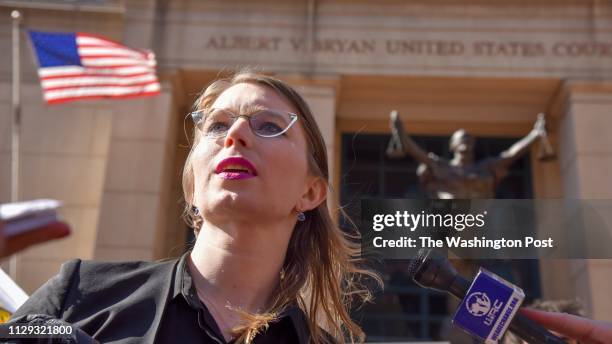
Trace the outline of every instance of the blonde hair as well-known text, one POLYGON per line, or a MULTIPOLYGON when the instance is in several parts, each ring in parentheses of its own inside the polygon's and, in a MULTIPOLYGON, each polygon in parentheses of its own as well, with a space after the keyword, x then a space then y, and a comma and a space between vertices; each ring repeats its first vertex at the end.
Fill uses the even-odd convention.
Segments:
MULTIPOLYGON (((322 202, 318 207, 306 212, 306 221, 297 222, 290 239, 283 267, 283 276, 273 294, 274 298, 266 311, 260 314, 247 314, 243 312, 243 324, 234 330, 239 336, 239 342, 250 342, 259 331, 266 328, 270 322, 278 318, 279 314, 290 306, 296 304, 305 312, 312 343, 327 343, 330 335, 343 344, 347 340, 352 343, 364 341, 365 336, 359 325, 350 318, 350 307, 372 300, 372 293, 365 285, 366 280, 374 281, 382 288, 382 281, 376 273, 364 267, 358 242, 359 234, 355 228, 350 232, 341 229, 334 224, 326 202, 322 202), (325 333, 320 327, 325 327, 329 334, 325 333)), ((203 91, 194 104, 194 110, 205 109, 211 106, 222 92, 234 85, 242 83, 250 83, 269 87, 288 100, 298 111, 307 141, 309 173, 324 179, 329 187, 329 173, 326 146, 322 135, 306 102, 295 90, 285 83, 273 77, 249 72, 239 72, 231 77, 215 81, 203 91)), ((187 157, 183 172, 183 190, 186 203, 184 215, 186 220, 194 229, 196 237, 201 226, 201 219, 194 213, 193 196, 194 178, 192 162, 193 150, 201 139, 202 133, 195 129, 191 151, 187 157)))

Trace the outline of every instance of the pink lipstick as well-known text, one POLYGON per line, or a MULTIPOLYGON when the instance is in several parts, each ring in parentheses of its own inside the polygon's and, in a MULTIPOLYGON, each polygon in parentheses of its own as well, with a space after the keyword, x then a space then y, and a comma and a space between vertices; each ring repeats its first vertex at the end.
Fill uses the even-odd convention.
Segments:
POLYGON ((255 168, 251 162, 244 158, 240 157, 230 157, 222 160, 216 167, 215 172, 222 178, 228 180, 246 179, 251 178, 257 176, 257 172, 255 168))

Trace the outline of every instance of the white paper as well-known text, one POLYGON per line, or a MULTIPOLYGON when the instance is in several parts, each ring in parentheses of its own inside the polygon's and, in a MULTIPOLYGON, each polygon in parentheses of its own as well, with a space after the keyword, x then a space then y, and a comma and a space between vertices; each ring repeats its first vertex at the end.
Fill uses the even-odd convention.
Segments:
POLYGON ((40 199, 31 201, 14 203, 0 204, 0 218, 4 223, 3 234, 7 237, 37 229, 58 221, 57 209, 62 205, 60 201, 49 199, 40 199))
POLYGON ((54 212, 61 206, 61 202, 53 199, 40 199, 31 201, 0 204, 0 220, 7 221, 12 221, 21 218, 43 213, 54 212))
POLYGON ((0 268, 0 307, 5 309, 11 313, 13 313, 28 299, 28 295, 0 268))

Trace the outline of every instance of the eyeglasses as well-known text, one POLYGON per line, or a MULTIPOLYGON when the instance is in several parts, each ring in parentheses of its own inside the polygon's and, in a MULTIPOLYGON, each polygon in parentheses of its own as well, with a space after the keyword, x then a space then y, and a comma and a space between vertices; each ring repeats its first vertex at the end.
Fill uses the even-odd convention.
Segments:
POLYGON ((252 130, 256 135, 265 138, 270 138, 280 136, 290 129, 293 124, 298 120, 298 115, 293 113, 269 109, 263 109, 247 115, 236 115, 228 110, 211 108, 195 111, 190 114, 195 123, 207 137, 217 138, 226 136, 230 128, 238 118, 243 117, 247 119, 252 130))

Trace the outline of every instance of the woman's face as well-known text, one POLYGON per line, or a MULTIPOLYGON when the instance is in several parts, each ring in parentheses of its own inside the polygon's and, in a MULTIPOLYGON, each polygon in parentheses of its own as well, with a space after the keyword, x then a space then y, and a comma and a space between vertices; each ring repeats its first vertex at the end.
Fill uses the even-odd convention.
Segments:
MULTIPOLYGON (((231 220, 246 221, 255 220, 259 222, 295 219, 295 208, 300 208, 300 199, 307 190, 309 181, 306 138, 299 119, 287 132, 280 136, 271 138, 264 138, 254 134, 246 118, 240 117, 229 128, 226 136, 217 138, 203 136, 193 151, 194 191, 194 203, 198 208, 206 221, 231 220), (234 171, 247 168, 248 172, 234 174, 234 171), (229 158, 241 158, 245 160, 236 159, 225 160, 229 158)), ((298 113, 287 100, 272 89, 261 85, 249 83, 240 83, 229 88, 222 93, 213 104, 211 108, 228 110, 233 113, 250 115, 255 108, 265 108, 287 113, 298 113)))

